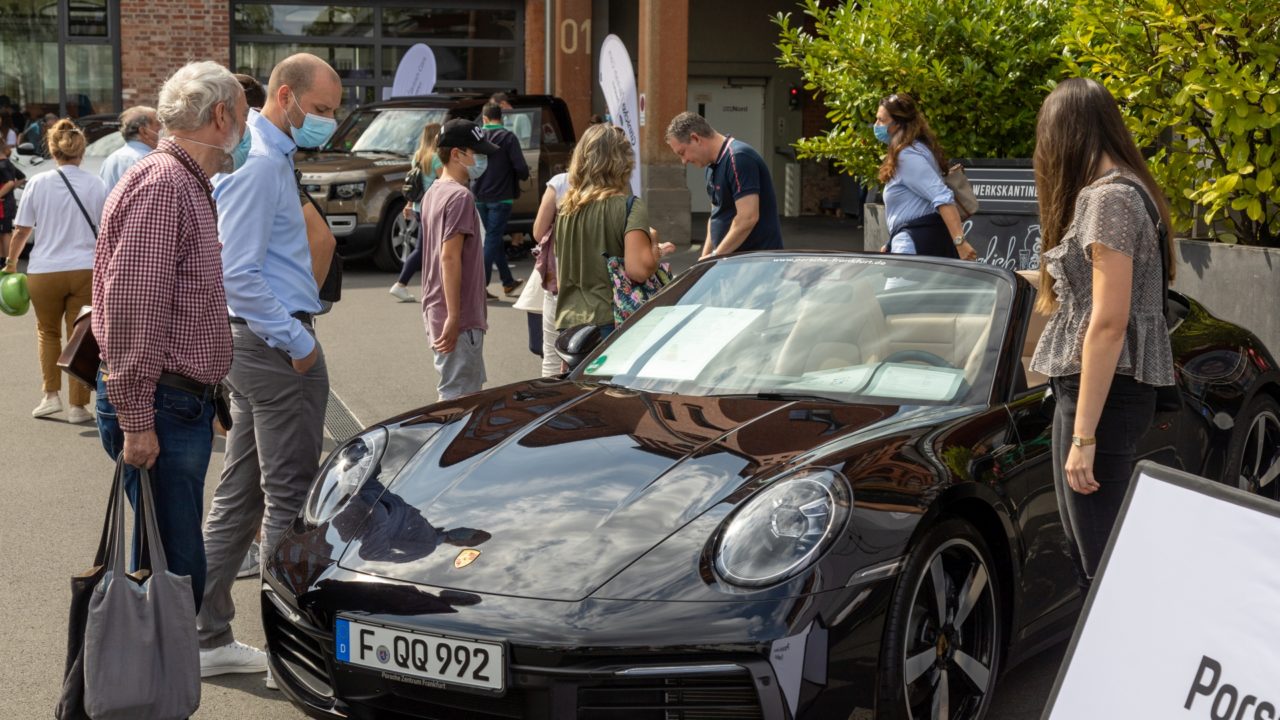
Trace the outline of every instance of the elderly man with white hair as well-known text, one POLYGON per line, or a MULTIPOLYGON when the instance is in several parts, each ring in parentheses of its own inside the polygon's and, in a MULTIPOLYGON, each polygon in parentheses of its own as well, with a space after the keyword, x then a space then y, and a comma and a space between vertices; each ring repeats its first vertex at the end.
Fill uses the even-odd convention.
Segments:
POLYGON ((101 167, 99 174, 109 194, 124 174, 140 159, 155 149, 159 142, 161 126, 154 108, 146 106, 136 106, 126 110, 119 116, 120 132, 126 144, 110 154, 101 167))
POLYGON ((189 576, 197 608, 204 594, 206 562, 202 533, 204 481, 211 454, 217 386, 230 370, 233 352, 222 279, 220 248, 210 176, 234 170, 245 152, 247 106, 242 88, 231 73, 214 62, 196 62, 183 67, 167 80, 160 91, 157 115, 167 134, 155 151, 140 159, 120 182, 104 208, 93 268, 93 330, 100 346, 102 363, 97 382, 97 420, 103 446, 113 460, 122 455, 127 467, 125 482, 131 499, 138 495, 138 468, 149 468, 159 530, 170 571, 189 576))

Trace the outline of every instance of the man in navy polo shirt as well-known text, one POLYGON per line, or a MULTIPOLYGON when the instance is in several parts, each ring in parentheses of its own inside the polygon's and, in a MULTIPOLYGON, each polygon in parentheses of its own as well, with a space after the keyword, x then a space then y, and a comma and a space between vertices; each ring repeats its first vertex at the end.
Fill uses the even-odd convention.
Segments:
POLYGON ((694 112, 684 112, 673 118, 666 132, 666 142, 684 163, 706 168, 707 189, 712 207, 701 258, 754 250, 783 249, 775 192, 769 171, 758 152, 745 143, 723 135, 712 128, 704 118, 694 112))

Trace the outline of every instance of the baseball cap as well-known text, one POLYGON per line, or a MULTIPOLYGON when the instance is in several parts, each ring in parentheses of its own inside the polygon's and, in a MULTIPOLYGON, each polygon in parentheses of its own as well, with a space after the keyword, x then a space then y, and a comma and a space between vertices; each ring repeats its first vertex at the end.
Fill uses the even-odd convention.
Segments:
POLYGON ((442 127, 437 143, 437 147, 448 148, 468 148, 485 155, 489 155, 499 152, 498 146, 485 139, 483 132, 475 123, 464 119, 454 119, 446 122, 442 127))

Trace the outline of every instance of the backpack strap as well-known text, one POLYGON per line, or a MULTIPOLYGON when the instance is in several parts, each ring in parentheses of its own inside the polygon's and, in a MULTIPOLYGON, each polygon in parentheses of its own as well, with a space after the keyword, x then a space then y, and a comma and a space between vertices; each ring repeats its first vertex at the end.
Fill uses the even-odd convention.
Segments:
POLYGON ((1155 227, 1159 246, 1159 254, 1161 262, 1162 280, 1165 293, 1164 301, 1167 306, 1167 294, 1169 287, 1169 276, 1167 264, 1168 260, 1168 247, 1169 239, 1167 230, 1156 206, 1145 187, 1141 184, 1122 175, 1113 179, 1113 183, 1122 184, 1134 188, 1139 194, 1142 199, 1148 215, 1155 227))

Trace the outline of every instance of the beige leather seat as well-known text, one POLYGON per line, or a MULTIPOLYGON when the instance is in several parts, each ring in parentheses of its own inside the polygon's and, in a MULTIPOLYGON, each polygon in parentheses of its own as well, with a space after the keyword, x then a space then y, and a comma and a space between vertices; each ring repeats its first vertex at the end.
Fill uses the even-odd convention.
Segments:
MULTIPOLYGON (((1048 317, 1037 312, 1033 312, 1029 319, 1022 351, 1022 360, 1026 375, 1028 388, 1044 384, 1048 381, 1047 377, 1030 369, 1030 364, 1038 343, 1047 323, 1048 317)), ((1016 272, 1029 282, 1033 288, 1039 289, 1040 274, 1038 270, 1020 270, 1016 272)))
POLYGON ((802 301, 797 320, 783 346, 776 367, 776 372, 784 375, 797 376, 807 372, 876 362, 886 356, 889 334, 884 315, 870 283, 855 281, 842 297, 807 298, 802 301))

